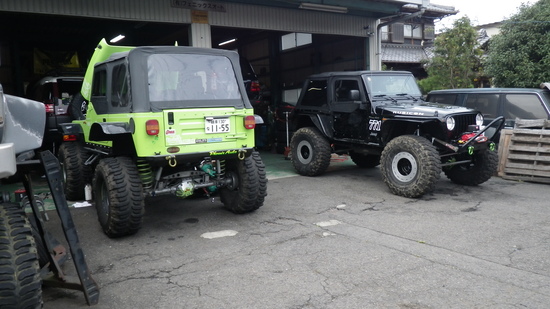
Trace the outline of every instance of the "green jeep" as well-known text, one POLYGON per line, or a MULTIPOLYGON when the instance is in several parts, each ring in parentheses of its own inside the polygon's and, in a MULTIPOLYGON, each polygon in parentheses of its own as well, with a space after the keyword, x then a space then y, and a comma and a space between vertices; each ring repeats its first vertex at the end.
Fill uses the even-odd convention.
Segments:
POLYGON ((267 183, 265 166, 254 146, 254 130, 256 123, 261 123, 261 118, 255 115, 246 94, 236 52, 214 49, 173 46, 137 47, 110 46, 103 39, 97 47, 86 72, 80 95, 73 100, 71 110, 76 120, 61 126, 63 141, 58 154, 63 170, 65 194, 69 200, 81 200, 85 198, 85 186, 91 183, 93 199, 103 231, 111 238, 135 233, 141 228, 145 198, 169 194, 184 198, 199 191, 209 197, 217 191, 224 206, 235 213, 251 212, 262 206, 266 195, 267 183))

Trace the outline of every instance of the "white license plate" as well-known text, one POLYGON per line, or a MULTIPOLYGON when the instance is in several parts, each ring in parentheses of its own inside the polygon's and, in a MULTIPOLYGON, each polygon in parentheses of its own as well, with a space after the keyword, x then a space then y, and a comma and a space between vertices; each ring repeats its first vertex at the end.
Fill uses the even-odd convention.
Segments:
POLYGON ((225 133, 230 132, 230 119, 228 118, 206 118, 205 121, 205 133, 225 133))

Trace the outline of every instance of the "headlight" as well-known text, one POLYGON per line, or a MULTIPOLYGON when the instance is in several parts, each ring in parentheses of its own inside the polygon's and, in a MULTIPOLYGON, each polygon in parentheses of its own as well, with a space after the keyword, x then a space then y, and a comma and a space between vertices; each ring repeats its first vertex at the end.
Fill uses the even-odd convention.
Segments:
POLYGON ((450 131, 452 131, 455 127, 455 121, 453 117, 448 117, 446 120, 447 129, 450 131))
POLYGON ((476 125, 477 125, 481 127, 483 125, 484 119, 482 114, 480 113, 479 112, 476 116, 476 125))

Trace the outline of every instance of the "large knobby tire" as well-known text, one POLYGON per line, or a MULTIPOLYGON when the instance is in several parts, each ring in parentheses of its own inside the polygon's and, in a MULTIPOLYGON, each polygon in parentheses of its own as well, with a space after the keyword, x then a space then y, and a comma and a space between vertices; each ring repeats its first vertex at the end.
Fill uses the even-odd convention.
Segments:
POLYGON ((354 152, 350 152, 350 156, 353 162, 358 166, 362 168, 373 168, 379 165, 380 165, 380 155, 375 155, 363 154, 354 152))
POLYGON ((225 177, 230 179, 230 184, 220 189, 220 198, 225 207, 234 213, 240 214, 254 211, 262 206, 266 195, 267 179, 265 175, 265 167, 259 156, 254 154, 242 160, 236 159, 226 160, 225 165, 225 177))
POLYGON ((83 148, 81 144, 74 142, 66 142, 61 144, 58 154, 58 158, 62 167, 64 191, 67 200, 74 201, 79 200, 83 200, 85 196, 85 192, 84 189, 85 185, 91 181, 92 169, 90 166, 84 165, 90 154, 83 148))
POLYGON ((398 195, 406 197, 419 197, 430 191, 432 191, 441 174, 441 167, 439 154, 436 148, 425 138, 413 135, 403 135, 395 138, 388 143, 381 154, 381 171, 383 180, 389 188, 392 193, 398 195))
POLYGON ((110 237, 117 237, 134 234, 141 228, 144 211, 144 197, 142 185, 137 168, 131 159, 127 157, 114 157, 102 159, 96 167, 92 185, 94 202, 98 215, 98 219, 105 234, 110 237))
POLYGON ((311 127, 305 127, 299 129, 294 133, 290 143, 291 151, 291 160, 295 169, 300 175, 309 176, 316 176, 324 173, 330 164, 331 152, 330 142, 315 128, 311 127))
POLYGON ((36 244, 31 231, 31 226, 23 210, 18 204, 12 203, 2 203, 0 206, 0 308, 42 308, 42 285, 38 258, 36 244))
POLYGON ((487 150, 473 155, 471 163, 467 164, 455 165, 444 169, 445 174, 452 182, 463 185, 472 186, 476 186, 487 181, 496 173, 498 166, 498 155, 496 152, 487 150))
POLYGON ((87 118, 86 117, 88 103, 84 98, 80 92, 79 92, 74 95, 69 104, 69 113, 73 119, 79 120, 83 120, 87 118))

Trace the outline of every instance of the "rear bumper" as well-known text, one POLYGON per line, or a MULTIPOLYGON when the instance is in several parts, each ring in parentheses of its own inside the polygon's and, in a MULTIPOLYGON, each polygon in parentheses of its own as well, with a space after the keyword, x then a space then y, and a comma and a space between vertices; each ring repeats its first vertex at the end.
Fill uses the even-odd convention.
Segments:
POLYGON ((138 159, 143 159, 153 165, 158 166, 167 166, 192 163, 195 162, 199 162, 206 159, 217 160, 239 159, 243 159, 250 156, 254 150, 254 148, 239 148, 237 149, 217 150, 213 151, 205 152, 188 153, 184 154, 164 155, 141 157, 138 159))

